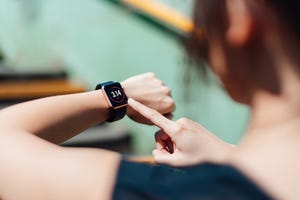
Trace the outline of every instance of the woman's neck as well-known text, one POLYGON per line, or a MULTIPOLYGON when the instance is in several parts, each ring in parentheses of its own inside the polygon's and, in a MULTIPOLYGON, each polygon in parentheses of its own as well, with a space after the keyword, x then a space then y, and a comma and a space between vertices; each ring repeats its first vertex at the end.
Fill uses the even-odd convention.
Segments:
POLYGON ((266 191, 273 195, 273 197, 280 199, 294 199, 300 197, 300 192, 298 186, 300 183, 300 177, 296 175, 299 171, 300 163, 300 159, 299 155, 300 149, 300 81, 296 72, 286 65, 286 67, 280 69, 280 94, 273 94, 263 91, 257 91, 253 97, 252 105, 252 113, 249 127, 235 154, 229 159, 231 163, 239 168, 247 174, 260 186, 266 191))
POLYGON ((276 136, 282 134, 285 138, 289 132, 295 130, 300 130, 300 80, 299 76, 298 71, 294 70, 295 68, 290 66, 288 62, 284 62, 280 65, 285 67, 278 67, 279 80, 280 84, 280 91, 278 94, 274 94, 264 91, 259 90, 254 93, 251 104, 252 110, 251 117, 248 129, 242 143, 247 143, 254 139, 276 136))

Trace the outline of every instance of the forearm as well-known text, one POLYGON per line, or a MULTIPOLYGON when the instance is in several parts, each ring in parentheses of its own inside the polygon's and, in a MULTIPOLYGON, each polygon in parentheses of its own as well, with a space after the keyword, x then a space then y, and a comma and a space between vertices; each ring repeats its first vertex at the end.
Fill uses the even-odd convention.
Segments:
POLYGON ((106 120, 108 116, 108 105, 100 89, 98 91, 50 97, 18 104, 4 109, 0 111, 0 130, 22 130, 31 133, 55 143, 60 143, 68 139, 86 129, 89 127, 106 120))
MULTIPOLYGON (((55 143, 61 143, 91 126, 104 121, 108 119, 109 111, 109 106, 101 90, 97 90, 97 91, 75 94, 51 97, 41 99, 20 104, 4 109, 0 111, 0 132, 8 132, 2 130, 18 130, 22 132, 28 132, 55 143)), ((128 97, 136 99, 148 106, 156 110, 160 113, 165 114, 171 113, 175 107, 174 101, 171 97, 171 93, 170 89, 163 85, 162 81, 156 78, 156 77, 152 72, 140 75, 131 77, 122 82, 122 85, 128 97)), ((129 107, 127 114, 134 120, 141 123, 149 123, 143 117, 129 107)))

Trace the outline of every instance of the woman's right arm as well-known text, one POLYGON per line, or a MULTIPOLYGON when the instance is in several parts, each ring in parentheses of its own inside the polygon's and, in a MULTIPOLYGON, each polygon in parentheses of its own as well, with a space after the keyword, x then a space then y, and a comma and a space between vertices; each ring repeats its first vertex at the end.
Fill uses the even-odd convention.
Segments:
POLYGON ((182 118, 176 121, 168 119, 156 111, 130 98, 128 102, 132 109, 134 109, 161 129, 161 130, 157 132, 155 136, 156 142, 156 148, 153 152, 155 162, 175 166, 187 166, 199 164, 205 162, 224 163, 230 154, 236 150, 234 146, 221 140, 202 126, 195 122, 186 118, 182 118))

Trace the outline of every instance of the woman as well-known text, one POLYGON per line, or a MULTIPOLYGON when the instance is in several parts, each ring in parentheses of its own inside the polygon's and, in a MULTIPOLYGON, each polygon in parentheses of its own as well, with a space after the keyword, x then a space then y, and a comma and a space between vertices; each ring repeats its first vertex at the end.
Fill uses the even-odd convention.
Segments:
MULTIPOLYGON (((58 131, 57 125, 65 127, 63 123, 49 119, 37 128, 16 116, 10 117, 12 110, 1 113, 1 138, 0 195, 4 199, 140 199, 300 199, 300 179, 299 173, 300 161, 297 156, 300 151, 299 129, 300 125, 299 95, 300 83, 298 51, 300 39, 299 3, 289 0, 213 0, 197 0, 195 6, 195 29, 193 39, 195 45, 189 47, 195 58, 206 58, 213 70, 220 78, 225 88, 234 100, 249 105, 252 111, 249 127, 241 143, 236 147, 219 140, 195 122, 184 118, 174 122, 164 117, 158 112, 131 99, 128 102, 131 108, 150 120, 161 129, 156 135, 157 147, 153 152, 155 160, 159 163, 176 166, 172 167, 162 165, 154 166, 132 163, 122 160, 118 154, 106 151, 87 149, 63 149, 38 138, 33 135, 39 131, 45 131, 51 135, 57 132, 66 134, 66 130, 58 131), (18 161, 12 159, 12 154, 21 157, 18 161), (205 43, 207 48, 203 49, 205 43)), ((75 112, 71 108, 58 120, 89 118, 94 117, 80 109, 75 112)), ((12 108, 16 111, 28 109, 28 115, 37 108, 31 108, 28 104, 12 108)), ((92 120, 88 122, 80 122, 83 128, 91 124, 92 120)), ((42 107, 46 108, 51 107, 48 103, 42 107)), ((51 119, 56 117, 49 111, 51 119)))

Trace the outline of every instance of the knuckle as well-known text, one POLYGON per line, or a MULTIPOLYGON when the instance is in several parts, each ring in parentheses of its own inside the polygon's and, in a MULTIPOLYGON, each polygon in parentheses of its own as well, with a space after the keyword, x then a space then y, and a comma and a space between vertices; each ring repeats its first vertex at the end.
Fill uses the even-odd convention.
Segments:
POLYGON ((153 78, 155 77, 155 73, 151 72, 147 72, 146 75, 153 78))
POLYGON ((166 95, 170 96, 171 94, 171 89, 168 87, 163 87, 163 90, 166 95))
POLYGON ((160 104, 160 109, 161 107, 160 112, 167 114, 165 113, 169 113, 175 110, 175 104, 174 100, 170 97, 167 97, 163 99, 160 104))
POLYGON ((176 109, 176 105, 174 101, 172 99, 172 102, 170 104, 170 110, 173 111, 176 109))
POLYGON ((156 80, 158 81, 156 81, 158 86, 163 86, 163 81, 159 79, 156 80))
POLYGON ((175 104, 174 99, 170 97, 168 98, 168 102, 170 106, 174 106, 175 104))
POLYGON ((183 125, 183 124, 187 124, 189 121, 189 119, 184 117, 185 118, 179 118, 181 119, 177 120, 177 122, 183 125))
POLYGON ((171 112, 175 110, 175 104, 174 100, 170 97, 166 97, 163 101, 163 105, 165 106, 165 112, 167 113, 171 112))
POLYGON ((168 105, 170 105, 174 103, 174 100, 169 96, 165 96, 163 100, 164 103, 168 105))
POLYGON ((181 124, 177 124, 179 125, 175 127, 173 131, 175 136, 176 135, 177 135, 182 133, 184 129, 184 128, 181 124))
POLYGON ((169 108, 170 112, 174 111, 176 108, 176 107, 175 103, 172 99, 169 104, 169 108))

